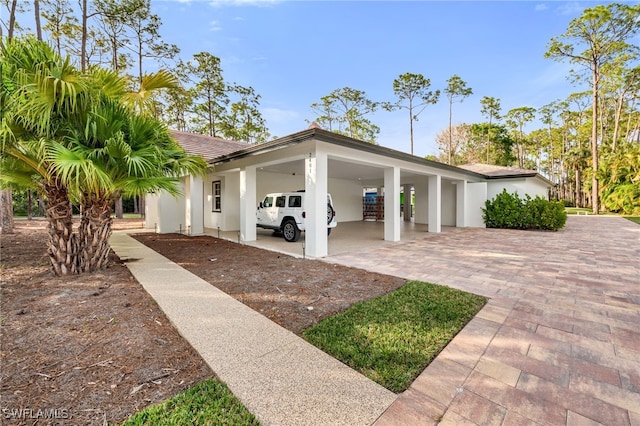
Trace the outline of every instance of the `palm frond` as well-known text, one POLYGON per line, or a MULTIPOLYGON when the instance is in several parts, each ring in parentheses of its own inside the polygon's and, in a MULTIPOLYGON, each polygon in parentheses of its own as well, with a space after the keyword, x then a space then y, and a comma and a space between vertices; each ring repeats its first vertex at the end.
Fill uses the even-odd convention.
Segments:
POLYGON ((98 163, 90 160, 83 153, 82 149, 69 149, 60 143, 52 142, 47 154, 52 172, 66 185, 72 189, 81 189, 81 192, 92 194, 109 194, 114 192, 114 185, 112 179, 98 163))

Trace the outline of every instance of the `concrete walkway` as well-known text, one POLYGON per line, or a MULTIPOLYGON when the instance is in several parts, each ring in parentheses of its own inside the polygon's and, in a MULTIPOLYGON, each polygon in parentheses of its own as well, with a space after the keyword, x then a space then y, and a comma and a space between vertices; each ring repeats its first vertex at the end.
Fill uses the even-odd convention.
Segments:
POLYGON ((415 381, 376 422, 376 426, 399 425, 487 425, 528 425, 539 424, 562 425, 640 425, 640 226, 621 218, 613 217, 570 216, 566 228, 556 233, 474 229, 461 229, 442 234, 431 234, 420 240, 329 257, 327 261, 403 277, 437 283, 490 297, 490 301, 415 381))
POLYGON ((122 231, 111 236, 111 246, 122 259, 128 259, 127 265, 135 277, 155 300, 181 334, 200 354, 213 370, 252 413, 265 425, 370 425, 396 399, 396 395, 368 379, 271 321, 130 237, 122 231))

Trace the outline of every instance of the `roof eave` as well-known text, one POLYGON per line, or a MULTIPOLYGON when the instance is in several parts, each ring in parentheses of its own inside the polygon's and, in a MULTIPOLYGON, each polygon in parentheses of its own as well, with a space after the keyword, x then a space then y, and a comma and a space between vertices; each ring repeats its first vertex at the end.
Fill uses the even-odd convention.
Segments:
POLYGON ((226 163, 233 160, 284 148, 314 138, 320 141, 381 155, 422 165, 428 165, 435 168, 461 173, 478 178, 486 179, 486 175, 418 157, 392 149, 369 143, 360 141, 349 137, 321 129, 311 128, 273 141, 258 145, 210 160, 209 163, 214 165, 226 163))

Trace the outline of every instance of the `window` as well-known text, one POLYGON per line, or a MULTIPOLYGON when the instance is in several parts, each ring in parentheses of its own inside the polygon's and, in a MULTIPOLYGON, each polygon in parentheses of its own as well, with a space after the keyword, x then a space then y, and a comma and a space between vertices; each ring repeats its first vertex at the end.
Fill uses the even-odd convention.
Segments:
POLYGON ((284 196, 278 196, 276 199, 276 207, 285 207, 286 197, 284 196))
POLYGON ((288 203, 289 207, 301 207, 301 196, 291 196, 289 197, 289 201, 288 203))
POLYGON ((221 181, 213 181, 212 184, 212 192, 213 196, 212 203, 212 211, 215 212, 221 212, 221 181))
POLYGON ((264 200, 262 204, 263 204, 263 207, 272 207, 273 205, 273 197, 271 196, 266 196, 264 200))

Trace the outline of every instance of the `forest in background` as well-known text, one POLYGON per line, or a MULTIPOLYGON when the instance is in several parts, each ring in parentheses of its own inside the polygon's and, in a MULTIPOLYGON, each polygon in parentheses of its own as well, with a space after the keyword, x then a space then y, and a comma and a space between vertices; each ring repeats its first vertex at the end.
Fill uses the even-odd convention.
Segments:
MULTIPOLYGON (((566 31, 550 40, 540 40, 548 46, 548 60, 567 61, 575 66, 569 77, 580 90, 565 99, 558 99, 541 106, 523 106, 502 112, 499 97, 482 97, 480 112, 487 121, 475 123, 446 123, 436 138, 440 153, 431 159, 450 164, 483 163, 537 170, 556 185, 552 196, 573 206, 594 208, 594 212, 606 211, 640 215, 640 53, 637 41, 640 6, 613 3, 586 9, 581 16, 568 22, 566 31), (527 131, 533 122, 543 123, 543 127, 527 131)), ((151 12, 150 0, 79 0, 36 0, 30 1, 2 0, 2 38, 30 35, 50 42, 60 54, 67 55, 83 70, 95 65, 108 67, 130 77, 131 90, 137 90, 147 70, 170 69, 180 83, 162 91, 152 101, 153 114, 172 128, 250 143, 262 143, 273 138, 260 111, 260 95, 251 87, 224 80, 220 59, 210 52, 199 52, 187 61, 179 59, 180 47, 163 40, 161 18, 151 12), (21 22, 28 15, 35 28, 21 22)), ((403 109, 407 111, 413 150, 413 124, 421 113, 428 114, 428 105, 446 101, 451 110, 473 91, 458 75, 453 75, 443 89, 432 89, 430 80, 419 73, 405 73, 392 82, 379 83, 393 85, 395 100, 369 100, 364 91, 347 87, 337 89, 310 106, 315 115, 308 120, 332 131, 373 143, 380 129, 367 117, 378 109, 403 109)))

